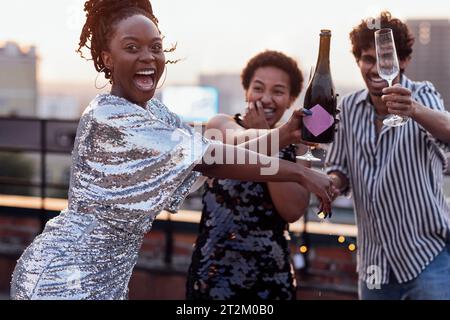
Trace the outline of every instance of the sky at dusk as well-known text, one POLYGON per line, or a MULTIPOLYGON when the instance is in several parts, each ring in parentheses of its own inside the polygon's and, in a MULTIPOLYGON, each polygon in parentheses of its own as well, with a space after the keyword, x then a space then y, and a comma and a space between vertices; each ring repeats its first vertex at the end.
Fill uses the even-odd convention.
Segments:
MULTIPOLYGON (((393 15, 403 19, 414 18, 431 18, 450 19, 450 2, 443 0, 401 0, 379 1, 349 0, 337 1, 325 0, 319 1, 269 0, 229 0, 225 1, 205 0, 156 0, 152 2, 156 16, 160 21, 160 28, 166 37, 166 45, 177 42, 178 49, 167 57, 174 59, 183 58, 182 62, 169 66, 167 84, 195 84, 200 73, 239 73, 246 62, 251 56, 264 49, 280 50, 296 58, 306 75, 317 57, 320 29, 327 28, 332 30, 331 63, 334 81, 343 85, 354 86, 361 83, 361 79, 350 51, 348 33, 363 18, 374 15, 384 9, 390 10, 393 15)), ((0 42, 11 40, 23 46, 36 45, 39 58, 39 80, 44 83, 93 83, 96 73, 91 63, 82 59, 75 52, 84 20, 82 0, 42 0, 38 1, 22 0, 9 1, 0 0, 0 42)))

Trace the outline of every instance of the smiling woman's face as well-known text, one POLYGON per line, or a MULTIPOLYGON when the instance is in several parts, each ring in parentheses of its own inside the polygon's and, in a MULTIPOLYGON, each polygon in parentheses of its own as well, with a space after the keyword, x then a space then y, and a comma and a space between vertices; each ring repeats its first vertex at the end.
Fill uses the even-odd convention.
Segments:
POLYGON ((264 110, 264 114, 269 127, 273 128, 281 118, 286 110, 289 108, 295 99, 290 94, 290 78, 288 73, 276 67, 270 66, 267 66, 256 69, 250 83, 249 87, 246 92, 246 99, 250 102, 261 101, 264 110))
POLYGON ((114 30, 112 37, 109 41, 109 51, 102 51, 102 58, 106 67, 112 71, 112 79, 113 83, 111 93, 124 98, 143 107, 154 95, 158 81, 163 73, 165 65, 165 59, 160 32, 154 23, 148 18, 142 15, 134 15, 117 23, 114 30))

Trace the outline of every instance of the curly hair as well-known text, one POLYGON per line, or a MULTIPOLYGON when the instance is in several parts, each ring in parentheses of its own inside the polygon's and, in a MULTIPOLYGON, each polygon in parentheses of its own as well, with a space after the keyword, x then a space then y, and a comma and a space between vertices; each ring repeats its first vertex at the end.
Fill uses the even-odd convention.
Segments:
POLYGON ((241 74, 241 79, 244 90, 248 90, 251 81, 257 68, 271 66, 282 70, 288 74, 290 79, 290 95, 295 98, 299 97, 303 84, 303 76, 295 60, 280 52, 276 51, 267 50, 258 54, 249 60, 241 74))
POLYGON ((121 21, 135 15, 142 15, 148 17, 158 27, 158 20, 153 13, 151 3, 147 0, 90 0, 85 2, 84 7, 86 14, 86 21, 84 25, 80 36, 79 47, 76 51, 84 58, 86 58, 81 51, 83 47, 89 49, 96 71, 105 73, 105 79, 111 79, 111 70, 105 67, 104 63, 101 57, 101 52, 108 49, 108 43, 115 31, 114 27, 121 21))
MULTIPOLYGON (((405 23, 398 19, 392 17, 391 13, 387 11, 383 11, 375 20, 379 23, 381 28, 388 28, 392 29, 398 57, 401 60, 409 59, 412 53, 412 47, 414 43, 414 37, 405 23)), ((359 60, 363 51, 375 47, 374 38, 374 34, 377 29, 369 25, 368 20, 362 20, 360 24, 353 29, 350 34, 350 38, 352 45, 352 52, 356 59, 359 60)))

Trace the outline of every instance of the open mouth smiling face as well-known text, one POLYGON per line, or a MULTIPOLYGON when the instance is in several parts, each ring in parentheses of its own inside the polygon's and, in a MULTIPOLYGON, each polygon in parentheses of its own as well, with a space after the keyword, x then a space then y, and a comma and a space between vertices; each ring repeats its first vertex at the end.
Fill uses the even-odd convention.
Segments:
POLYGON ((156 70, 155 68, 144 68, 138 71, 137 71, 133 77, 133 81, 135 86, 140 90, 146 92, 144 91, 149 91, 156 88, 155 87, 156 81, 155 82, 156 70))
POLYGON ((272 129, 281 118, 286 110, 289 108, 293 101, 293 99, 290 95, 290 79, 288 74, 284 71, 278 68, 271 66, 266 66, 256 69, 251 81, 250 86, 246 94, 248 101, 260 101, 264 111, 264 115, 268 125, 269 125, 272 129))
POLYGON ((117 23, 115 27, 114 33, 109 43, 109 50, 102 53, 102 57, 106 66, 112 70, 112 84, 111 94, 119 96, 139 105, 144 106, 154 95, 159 80, 165 68, 165 59, 161 35, 156 25, 147 17, 138 14, 124 19, 117 23))

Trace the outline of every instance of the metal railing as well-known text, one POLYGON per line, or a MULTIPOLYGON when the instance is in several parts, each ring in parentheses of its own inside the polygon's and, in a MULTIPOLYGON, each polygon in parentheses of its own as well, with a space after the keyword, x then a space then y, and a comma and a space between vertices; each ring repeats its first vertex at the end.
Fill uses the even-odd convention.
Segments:
POLYGON ((50 154, 69 154, 72 152, 78 121, 37 119, 35 118, 4 118, 0 117, 0 151, 7 152, 30 152, 39 154, 39 183, 33 182, 22 178, 12 177, 0 177, 0 185, 38 187, 41 200, 40 218, 42 230, 48 220, 47 211, 44 204, 45 198, 48 196, 46 192, 48 188, 54 188, 64 190, 68 188, 68 184, 58 183, 48 183, 47 178, 47 156, 50 154))

